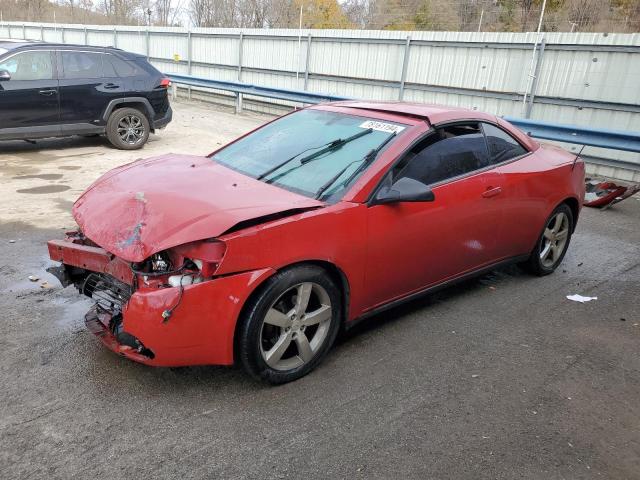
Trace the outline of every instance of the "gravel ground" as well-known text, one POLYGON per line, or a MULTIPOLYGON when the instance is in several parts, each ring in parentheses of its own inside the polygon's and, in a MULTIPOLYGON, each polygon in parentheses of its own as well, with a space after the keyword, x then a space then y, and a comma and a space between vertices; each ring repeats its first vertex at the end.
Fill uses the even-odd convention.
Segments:
POLYGON ((640 477, 640 202, 633 198, 605 212, 585 209, 563 265, 552 277, 534 278, 512 266, 379 315, 341 339, 321 368, 299 381, 276 388, 258 384, 234 368, 207 367, 162 369, 142 366, 110 353, 84 327, 82 316, 88 305, 72 288, 63 289, 43 269, 49 265, 45 243, 73 225, 69 212, 72 201, 89 183, 106 170, 139 157, 168 152, 204 153, 265 121, 268 117, 232 114, 203 105, 178 103, 174 122, 141 152, 119 152, 108 147, 103 139, 46 140, 35 145, 10 141, 0 144, 0 305, 1 311, 0 360, 0 478, 40 478, 332 478, 573 479, 584 478, 631 479, 640 477), (583 305, 566 300, 566 294, 598 296, 598 300, 583 305))

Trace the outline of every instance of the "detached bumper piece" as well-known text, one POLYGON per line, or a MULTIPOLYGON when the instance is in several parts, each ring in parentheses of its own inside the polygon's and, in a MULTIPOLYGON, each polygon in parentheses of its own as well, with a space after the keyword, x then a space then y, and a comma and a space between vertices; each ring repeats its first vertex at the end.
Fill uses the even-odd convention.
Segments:
POLYGON ((113 315, 109 312, 105 310, 97 303, 89 310, 85 316, 85 323, 89 331, 96 335, 105 346, 111 350, 119 354, 137 362, 146 363, 154 358, 154 353, 143 345, 137 338, 125 332, 121 332, 121 319, 116 318, 120 315, 113 315))
POLYGON ((589 207, 600 208, 607 208, 626 199, 640 191, 640 184, 626 185, 620 185, 610 181, 601 181, 596 179, 586 178, 584 205, 589 207))

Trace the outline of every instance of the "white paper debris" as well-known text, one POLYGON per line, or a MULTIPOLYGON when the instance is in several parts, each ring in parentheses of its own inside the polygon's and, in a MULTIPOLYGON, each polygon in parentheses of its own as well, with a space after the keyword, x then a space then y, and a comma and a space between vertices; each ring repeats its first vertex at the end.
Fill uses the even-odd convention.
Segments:
POLYGON ((583 296, 578 294, 575 294, 571 295, 567 295, 567 299, 578 302, 583 303, 588 302, 593 300, 597 300, 598 297, 591 297, 583 296))

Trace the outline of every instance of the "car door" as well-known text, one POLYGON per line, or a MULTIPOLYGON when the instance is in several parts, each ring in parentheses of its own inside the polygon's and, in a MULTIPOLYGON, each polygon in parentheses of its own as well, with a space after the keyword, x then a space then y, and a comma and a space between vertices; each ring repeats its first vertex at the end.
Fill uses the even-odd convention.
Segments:
POLYGON ((54 135, 58 132, 59 110, 58 83, 55 73, 54 57, 51 51, 41 50, 32 50, 10 54, 0 61, 0 69, 9 73, 9 78, 0 82, 0 132, 11 137, 29 138, 29 134, 41 134, 46 133, 54 135))
POLYGON ((365 280, 371 293, 370 302, 371 308, 491 264, 500 255, 497 247, 503 226, 501 189, 503 181, 502 175, 491 165, 485 140, 478 123, 465 123, 439 128, 405 154, 388 173, 385 181, 392 183, 405 176, 431 186, 435 200, 428 202, 404 202, 371 206, 368 210, 368 247, 365 280))
POLYGON ((512 257, 529 253, 539 234, 547 214, 544 210, 546 205, 546 199, 535 193, 545 191, 539 184, 544 181, 543 177, 544 173, 543 162, 537 162, 535 155, 522 145, 510 134, 498 125, 481 122, 487 141, 491 160, 503 177, 503 194, 504 199, 502 213, 506 225, 499 246, 499 255, 504 258, 512 257))
POLYGON ((106 61, 106 54, 102 53, 76 50, 61 50, 57 52, 60 66, 60 96, 61 122, 66 125, 71 125, 74 130, 91 128, 103 123, 102 116, 109 102, 123 96, 122 80, 115 74, 114 68, 106 61))

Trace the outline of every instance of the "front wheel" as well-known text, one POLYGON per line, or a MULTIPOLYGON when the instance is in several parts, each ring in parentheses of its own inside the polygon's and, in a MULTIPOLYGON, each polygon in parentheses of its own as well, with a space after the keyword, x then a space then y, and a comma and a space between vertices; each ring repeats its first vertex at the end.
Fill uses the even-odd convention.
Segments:
POLYGON ((574 219, 572 211, 566 204, 560 204, 552 213, 548 219, 537 243, 526 265, 531 272, 537 275, 542 276, 552 273, 559 265, 562 261, 565 255, 569 245, 574 226, 574 219))
POLYGON ((340 327, 341 317, 341 294, 324 270, 318 267, 305 265, 296 267, 280 272, 269 279, 256 296, 249 301, 240 325, 237 351, 241 362, 246 371, 255 377, 273 384, 280 384, 295 380, 307 374, 320 363, 334 342, 340 327))
POLYGON ((150 126, 147 117, 140 111, 134 108, 127 107, 115 110, 111 115, 107 123, 106 132, 107 137, 112 145, 119 149, 128 150, 140 149, 147 142, 150 132, 150 126))

